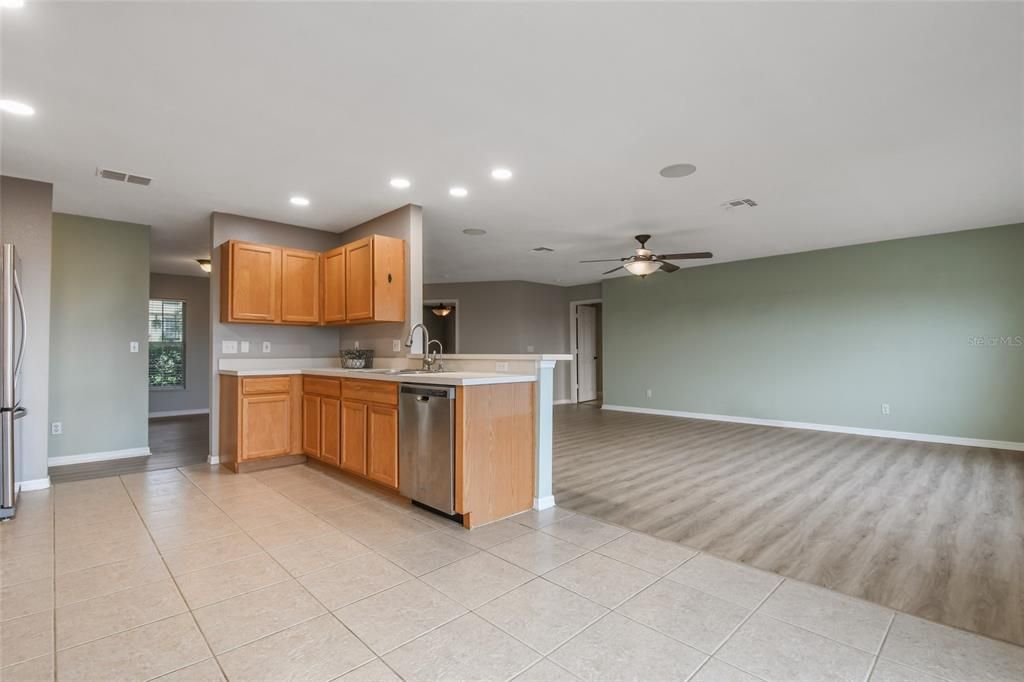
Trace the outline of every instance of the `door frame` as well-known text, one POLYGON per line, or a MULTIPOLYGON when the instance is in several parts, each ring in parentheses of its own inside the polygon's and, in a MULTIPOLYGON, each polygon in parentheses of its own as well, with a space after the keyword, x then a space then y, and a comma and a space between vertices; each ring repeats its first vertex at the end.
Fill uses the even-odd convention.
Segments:
MULTIPOLYGON (((602 304, 603 300, 600 297, 595 299, 585 299, 569 301, 569 310, 570 353, 572 357, 570 364, 570 397, 569 402, 574 403, 579 403, 577 355, 577 305, 602 304)), ((600 357, 598 361, 603 363, 603 357, 600 357)))
POLYGON ((445 354, 458 353, 461 345, 460 334, 460 317, 459 312, 460 308, 459 299, 453 298, 449 298, 441 299, 434 298, 430 299, 425 299, 421 302, 424 307, 445 303, 450 303, 454 306, 456 314, 455 323, 455 350, 445 349, 445 354))

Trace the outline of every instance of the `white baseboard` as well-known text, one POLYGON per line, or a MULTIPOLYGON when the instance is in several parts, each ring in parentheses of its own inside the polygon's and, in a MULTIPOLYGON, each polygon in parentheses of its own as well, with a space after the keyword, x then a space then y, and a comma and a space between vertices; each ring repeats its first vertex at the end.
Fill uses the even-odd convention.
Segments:
POLYGON ((59 457, 49 458, 48 463, 48 467, 62 466, 85 463, 145 456, 149 456, 151 453, 149 447, 142 447, 113 451, 86 453, 59 457))
POLYGON ((207 460, 209 465, 216 465, 220 463, 219 460, 219 456, 209 455, 208 456, 207 460))
POLYGON ((1024 451, 1024 442, 1017 442, 949 436, 832 425, 733 416, 615 405, 603 405, 603 409, 607 410, 727 422, 850 434, 877 437, 988 448, 1020 451, 1024 451))
POLYGON ((16 484, 21 492, 27 492, 46 489, 51 486, 50 479, 48 476, 44 478, 22 481, 16 484))
POLYGON ((553 405, 572 404, 576 401, 573 400, 568 398, 564 399, 553 400, 553 405))
POLYGON ((152 412, 147 416, 151 419, 158 418, 180 416, 201 415, 210 413, 210 409, 177 410, 156 412, 152 412))
POLYGON ((550 495, 542 498, 534 498, 533 505, 533 509, 538 511, 550 508, 555 506, 555 500, 553 496, 550 495))

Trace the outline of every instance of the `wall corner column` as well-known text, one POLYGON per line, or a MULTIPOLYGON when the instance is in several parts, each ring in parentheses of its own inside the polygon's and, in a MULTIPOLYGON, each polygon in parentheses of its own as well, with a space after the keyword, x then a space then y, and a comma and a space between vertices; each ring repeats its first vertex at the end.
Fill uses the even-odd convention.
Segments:
POLYGON ((537 365, 536 398, 535 477, 535 491, 533 505, 534 510, 541 510, 556 506, 552 490, 552 471, 553 453, 552 449, 553 415, 554 360, 538 360, 537 365))

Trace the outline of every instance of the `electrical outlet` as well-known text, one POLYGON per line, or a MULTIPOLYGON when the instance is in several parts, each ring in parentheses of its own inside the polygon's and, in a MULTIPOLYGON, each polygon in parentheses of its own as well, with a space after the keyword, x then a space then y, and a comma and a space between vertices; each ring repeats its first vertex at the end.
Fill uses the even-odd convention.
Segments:
POLYGON ((130 352, 133 353, 138 353, 139 351, 139 342, 135 341, 131 341, 130 344, 130 352))
POLYGON ((271 352, 271 342, 267 341, 263 341, 262 344, 262 351, 263 353, 267 353, 271 352))
POLYGON ((527 345, 526 350, 527 353, 534 353, 534 348, 536 348, 532 345, 527 345))
POLYGON ((652 389, 648 388, 647 390, 646 388, 646 396, 647 398, 651 398, 653 397, 653 393, 652 389))
POLYGON ((496 362, 496 372, 509 372, 509 362, 496 362))
POLYGON ((357 339, 355 342, 354 340, 354 349, 359 349, 360 347, 360 343, 357 339))
POLYGON ((402 343, 400 339, 393 339, 392 348, 393 352, 401 352, 402 348, 402 343))
POLYGON ((53 422, 51 425, 51 435, 62 435, 62 422, 53 422))
POLYGON ((890 415, 891 411, 890 410, 890 405, 887 403, 882 403, 881 406, 881 413, 884 415, 890 415))
POLYGON ((234 341, 222 340, 222 354, 238 354, 238 342, 234 341))
POLYGON ((250 350, 250 343, 247 341, 241 341, 240 344, 240 352, 243 353, 248 353, 250 350))

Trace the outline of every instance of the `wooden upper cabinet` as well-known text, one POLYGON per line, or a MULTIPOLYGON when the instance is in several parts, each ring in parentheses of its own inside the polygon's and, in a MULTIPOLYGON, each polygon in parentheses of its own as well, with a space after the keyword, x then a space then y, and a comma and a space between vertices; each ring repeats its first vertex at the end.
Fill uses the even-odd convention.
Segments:
POLYGON ((346 321, 362 321, 374 319, 374 279, 373 262, 374 242, 372 238, 366 238, 346 245, 346 321))
POLYGON ((346 253, 347 247, 341 246, 323 254, 323 320, 326 324, 345 322, 347 318, 346 305, 346 253))
POLYGON ((322 253, 237 241, 226 241, 221 247, 221 321, 278 324, 353 324, 375 322, 402 322, 406 315, 406 268, 405 241, 397 238, 373 235, 322 253))
POLYGON ((396 489, 398 485, 398 411, 396 407, 376 404, 370 404, 368 408, 367 421, 367 475, 370 479, 396 489))
POLYGON ((281 250, 277 247, 229 240, 222 248, 221 285, 221 322, 243 322, 272 323, 280 321, 280 306, 281 250))
POLYGON ((281 249, 281 321, 286 323, 305 324, 318 324, 320 320, 320 254, 316 252, 288 249, 281 249))

